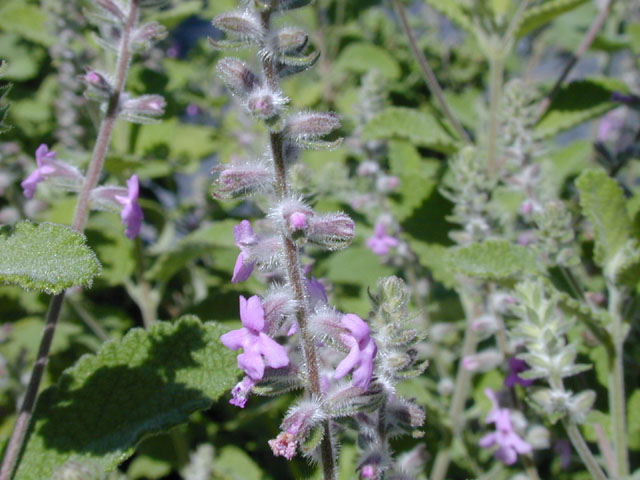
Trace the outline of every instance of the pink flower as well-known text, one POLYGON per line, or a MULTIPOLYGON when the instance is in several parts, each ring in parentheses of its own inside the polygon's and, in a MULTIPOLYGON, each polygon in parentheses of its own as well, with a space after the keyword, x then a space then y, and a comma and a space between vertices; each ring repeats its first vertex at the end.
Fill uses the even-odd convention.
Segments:
POLYGON ((245 376, 239 383, 235 385, 231 392, 232 394, 232 398, 229 403, 240 408, 244 408, 246 404, 250 391, 257 382, 252 379, 248 376, 245 376))
POLYGON ((532 446, 519 437, 513 429, 508 409, 504 408, 500 408, 494 392, 487 388, 484 392, 492 403, 492 407, 485 420, 486 423, 494 423, 497 430, 482 437, 479 442, 479 447, 488 448, 494 445, 498 447, 495 453, 495 457, 506 465, 511 465, 516 462, 518 454, 524 454, 532 451, 532 446))
POLYGON ((250 261, 249 246, 257 244, 257 238, 252 229, 250 222, 244 219, 241 223, 233 228, 234 243, 240 250, 240 251, 235 264, 231 282, 234 283, 246 281, 252 273, 255 263, 250 261))
POLYGON ((345 376, 349 371, 353 370, 352 379, 353 385, 366 390, 369 385, 373 371, 373 359, 377 352, 377 347, 374 340, 370 336, 370 331, 368 326, 361 318, 354 314, 347 314, 342 316, 341 320, 342 326, 346 328, 351 334, 341 334, 341 341, 350 348, 350 352, 338 365, 333 375, 334 379, 339 379, 345 376))
POLYGON ((375 224, 374 235, 368 238, 366 245, 373 253, 379 256, 385 255, 389 252, 390 248, 397 247, 399 243, 397 239, 391 236, 387 235, 384 223, 380 222, 375 224))
POLYGON ((130 239, 136 238, 140 230, 143 217, 143 213, 138 203, 139 191, 139 183, 137 175, 133 174, 127 181, 127 195, 115 195, 116 202, 122 207, 120 215, 122 220, 122 224, 126 226, 125 235, 130 239))
POLYGON ((520 384, 521 386, 526 387, 530 386, 533 382, 533 380, 520 378, 518 374, 525 371, 529 369, 525 362, 515 357, 510 357, 508 363, 509 365, 510 373, 505 377, 504 384, 506 387, 510 388, 516 383, 520 384))
POLYGON ((32 198, 38 183, 49 178, 58 177, 65 177, 72 180, 77 183, 81 182, 82 175, 73 167, 57 160, 55 151, 49 151, 47 144, 42 144, 36 149, 35 156, 37 166, 36 170, 29 175, 21 184, 24 196, 29 199, 32 198))
POLYGON ((240 316, 243 328, 228 332, 220 337, 221 342, 229 349, 236 350, 243 348, 243 352, 237 356, 237 365, 254 381, 259 381, 264 375, 265 364, 272 368, 282 368, 290 363, 285 349, 264 332, 267 328, 264 316, 264 310, 260 298, 256 296, 251 296, 248 301, 244 296, 240 296, 240 316))

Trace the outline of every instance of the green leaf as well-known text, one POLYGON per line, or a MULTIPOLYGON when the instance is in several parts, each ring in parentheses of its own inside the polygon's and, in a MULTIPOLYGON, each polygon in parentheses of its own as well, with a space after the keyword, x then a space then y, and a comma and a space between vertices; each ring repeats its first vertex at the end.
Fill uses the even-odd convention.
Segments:
POLYGON ((399 78, 401 72, 397 61, 388 51, 380 47, 370 43, 359 42, 350 44, 343 50, 336 62, 335 67, 340 70, 345 70, 358 73, 364 73, 376 69, 388 79, 394 80, 399 78))
POLYGON ((91 286, 93 277, 100 272, 100 265, 95 255, 85 243, 85 237, 68 227, 49 223, 38 225, 28 222, 16 224, 12 235, 8 237, 0 235, 0 281, 19 285, 27 290, 36 289, 54 295, 72 286, 91 286))
POLYGON ((587 170, 575 182, 580 195, 580 203, 583 213, 593 226, 595 245, 595 259, 605 270, 608 275, 615 275, 616 265, 620 263, 616 257, 618 253, 627 243, 631 237, 632 223, 628 215, 623 192, 615 180, 611 178, 602 170, 587 170))
POLYGON ((223 447, 215 459, 213 468, 216 479, 223 480, 263 480, 263 475, 261 470, 251 457, 240 448, 231 445, 223 447))
POLYGON ((394 198, 391 208, 395 218, 400 222, 411 216, 416 209, 430 196, 437 184, 436 178, 440 165, 439 161, 431 159, 422 159, 416 148, 406 141, 390 141, 389 146, 389 165, 391 173, 399 179, 399 185, 396 191, 400 198, 394 198))
POLYGON ((369 140, 400 138, 407 139, 417 146, 427 147, 442 151, 449 152, 454 151, 454 140, 440 124, 432 114, 413 109, 398 107, 391 107, 384 110, 368 122, 364 127, 362 134, 362 140, 369 140))
MULTIPOLYGON (((5 103, 5 98, 13 86, 10 84, 0 84, 0 134, 4 133, 11 129, 11 126, 4 125, 4 121, 9 110, 11 106, 7 103, 5 103)), ((5 61, 1 60, 0 63, 0 80, 5 74, 5 70, 7 65, 5 61)))
POLYGON ((535 256, 530 250, 503 240, 489 240, 482 243, 478 243, 452 250, 449 255, 448 262, 450 266, 458 272, 469 276, 495 280, 506 279, 515 275, 539 272, 535 256))
POLYGON ((628 400, 627 405, 628 433, 628 442, 629 448, 637 451, 640 450, 640 415, 637 414, 640 412, 640 389, 636 389, 631 395, 628 400))
POLYGON ((425 0, 429 5, 437 11, 447 17, 461 28, 471 33, 473 32, 473 23, 469 16, 464 11, 460 5, 455 0, 425 0))
POLYGON ((172 323, 160 322, 153 324, 148 330, 134 329, 119 341, 107 342, 96 355, 85 355, 72 367, 66 370, 56 385, 45 390, 38 399, 31 433, 15 480, 48 479, 55 468, 70 459, 85 463, 93 463, 105 471, 113 470, 119 464, 131 456, 137 443, 146 436, 156 434, 186 421, 192 412, 207 408, 235 383, 238 372, 235 363, 235 354, 222 346, 218 338, 226 331, 218 324, 212 322, 202 323, 197 317, 189 316, 172 323))
POLYGON ((542 26, 550 22, 558 16, 588 2, 590 0, 550 0, 532 8, 527 9, 516 31, 516 38, 520 38, 533 30, 542 26))
POLYGON ((547 112, 538 123, 535 130, 535 135, 538 139, 554 135, 602 115, 616 106, 611 100, 611 94, 615 91, 627 92, 627 86, 618 79, 610 78, 590 78, 572 82, 558 91, 547 112))
POLYGON ((441 283, 448 288, 453 288, 456 284, 455 276, 453 271, 450 267, 448 260, 448 256, 451 251, 451 248, 438 244, 426 243, 409 236, 409 243, 412 250, 418 258, 420 265, 427 267, 435 280, 441 283))
POLYGON ((51 46, 56 41, 55 37, 49 34, 46 26, 47 16, 42 9, 35 5, 28 4, 23 0, 14 0, 8 2, 0 8, 0 28, 8 32, 16 33, 23 37, 47 47, 51 46))

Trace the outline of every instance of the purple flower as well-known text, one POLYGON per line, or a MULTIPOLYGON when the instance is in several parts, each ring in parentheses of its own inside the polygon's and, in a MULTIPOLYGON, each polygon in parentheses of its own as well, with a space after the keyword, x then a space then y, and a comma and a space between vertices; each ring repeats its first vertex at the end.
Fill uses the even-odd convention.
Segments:
POLYGON ((524 454, 532 451, 532 446, 519 437, 513 429, 508 409, 504 408, 500 408, 494 392, 487 388, 484 392, 492 403, 492 407, 485 420, 486 423, 494 423, 497 430, 482 437, 479 442, 479 446, 483 448, 488 448, 494 445, 498 447, 495 453, 495 457, 506 465, 511 465, 516 462, 518 454, 524 454))
POLYGON ((525 371, 529 369, 524 361, 515 357, 511 357, 508 362, 509 366, 510 372, 505 378, 504 385, 509 388, 513 387, 514 384, 517 383, 524 387, 530 386, 533 382, 533 380, 520 378, 518 374, 525 371))
POLYGON ((267 327, 264 317, 264 310, 259 296, 252 296, 247 300, 244 296, 240 296, 240 317, 243 327, 229 332, 220 337, 221 342, 229 349, 236 350, 243 348, 243 352, 237 356, 237 365, 254 381, 259 381, 264 375, 265 364, 272 368, 282 368, 290 363, 285 349, 265 333, 267 327))
POLYGON ((374 341, 370 336, 369 327, 361 318, 354 314, 347 314, 342 316, 341 320, 342 326, 348 330, 351 334, 341 334, 341 340, 350 350, 349 354, 339 363, 333 375, 334 379, 339 379, 345 376, 349 371, 353 370, 352 379, 353 385, 366 390, 369 385, 373 371, 373 359, 377 352, 377 347, 374 341))
POLYGON ((309 304, 313 307, 320 303, 326 304, 328 301, 325 289, 323 285, 316 277, 312 276, 311 279, 306 279, 307 293, 309 297, 309 304))
POLYGON ((29 199, 33 197, 37 184, 42 181, 48 178, 59 177, 64 177, 71 179, 75 182, 79 182, 82 178, 81 174, 73 167, 62 162, 56 160, 56 151, 49 151, 47 144, 42 144, 36 149, 35 156, 37 166, 36 170, 29 175, 21 184, 24 196, 29 199))
POLYGON ((235 264, 231 282, 236 283, 246 281, 252 273, 255 263, 250 261, 250 257, 249 246, 257 244, 257 238, 252 229, 250 222, 244 219, 241 223, 233 228, 234 243, 240 250, 240 251, 235 264))
POLYGON ((367 239, 366 245, 373 253, 379 256, 386 255, 391 247, 397 247, 399 243, 397 239, 391 236, 387 235, 384 223, 378 221, 374 228, 374 234, 367 239))
POLYGON ((135 238, 138 234, 140 230, 143 217, 143 213, 138 203, 139 191, 139 183, 137 175, 133 174, 127 181, 127 195, 115 195, 115 200, 122 208, 120 213, 123 225, 126 225, 125 234, 129 239, 135 238))
POLYGON ((231 392, 232 394, 232 398, 229 403, 240 408, 244 408, 246 404, 250 391, 257 382, 253 380, 248 376, 245 376, 240 382, 235 385, 231 392))

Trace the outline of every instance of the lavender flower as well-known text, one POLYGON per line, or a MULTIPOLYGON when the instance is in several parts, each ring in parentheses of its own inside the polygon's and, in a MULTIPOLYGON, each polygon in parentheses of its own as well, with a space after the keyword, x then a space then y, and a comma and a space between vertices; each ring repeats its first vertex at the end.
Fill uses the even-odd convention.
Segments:
POLYGON ((518 374, 525 371, 529 369, 525 362, 515 357, 510 357, 508 363, 510 371, 505 378, 504 385, 509 388, 513 387, 514 384, 517 383, 524 387, 530 386, 533 382, 533 380, 520 378, 518 374))
POLYGON ((488 448, 494 445, 498 447, 495 453, 495 457, 506 465, 511 465, 516 462, 518 454, 530 453, 532 449, 531 445, 518 436, 513 429, 508 409, 499 407, 498 401, 494 392, 487 388, 484 392, 486 396, 491 400, 492 407, 485 420, 485 424, 494 423, 497 430, 482 437, 479 442, 479 446, 483 448, 488 448))
POLYGON ((244 352, 238 355, 237 360, 238 367, 242 369, 254 381, 260 381, 264 374, 265 364, 272 368, 282 368, 290 363, 285 349, 265 333, 267 327, 264 317, 264 310, 260 298, 256 296, 252 296, 247 300, 244 296, 240 296, 240 316, 243 328, 228 332, 220 337, 221 342, 229 349, 236 350, 243 348, 244 352))
POLYGON ((382 256, 387 254, 391 248, 397 247, 399 243, 397 239, 386 234, 386 229, 384 223, 380 222, 375 224, 373 236, 369 237, 365 245, 375 254, 379 256, 382 256))
POLYGON ((375 342, 370 336, 370 332, 369 327, 361 318, 354 314, 347 314, 342 316, 341 323, 351 334, 341 334, 340 339, 350 350, 349 354, 339 363, 334 373, 334 379, 339 379, 345 376, 349 371, 353 370, 352 381, 353 385, 361 388, 366 391, 370 382, 373 371, 373 359, 377 352, 377 347, 375 342))
POLYGON ((250 376, 245 376, 240 382, 235 385, 231 392, 232 394, 232 398, 229 403, 240 408, 244 408, 245 406, 250 392, 257 382, 249 377, 250 376))
POLYGON ((246 281, 252 273, 255 263, 249 260, 250 256, 248 247, 257 243, 257 237, 254 233, 250 223, 248 220, 243 220, 241 223, 233 228, 234 242, 240 251, 235 264, 231 282, 236 283, 246 281))
POLYGON ((52 178, 62 178, 69 180, 73 183, 79 183, 83 176, 73 167, 57 160, 55 151, 49 151, 47 144, 42 144, 36 149, 35 156, 37 166, 36 170, 29 175, 21 184, 24 196, 29 199, 33 197, 37 184, 42 181, 52 178))
POLYGON ((126 226, 125 235, 130 239, 136 238, 140 230, 143 217, 143 213, 138 203, 139 191, 139 183, 137 175, 133 174, 127 181, 127 196, 116 195, 115 199, 122 207, 121 214, 122 224, 126 226))

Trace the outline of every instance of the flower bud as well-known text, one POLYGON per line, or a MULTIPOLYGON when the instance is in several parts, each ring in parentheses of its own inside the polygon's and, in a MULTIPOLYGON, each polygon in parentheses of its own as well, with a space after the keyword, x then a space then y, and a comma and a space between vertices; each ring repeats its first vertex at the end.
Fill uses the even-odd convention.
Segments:
POLYGON ((249 95, 253 90, 261 84, 260 80, 256 74, 252 72, 246 64, 238 59, 233 57, 227 57, 220 60, 217 65, 217 70, 220 77, 231 90, 235 94, 245 97, 249 95))
POLYGON ((275 92, 265 88, 257 88, 252 91, 247 100, 247 108, 252 115, 262 120, 268 120, 278 115, 281 111, 283 106, 288 103, 288 98, 284 96, 281 92, 275 92))
POLYGON ((109 99, 113 91, 113 88, 109 80, 101 73, 87 68, 87 74, 80 76, 80 79, 87 84, 88 88, 85 94, 88 99, 99 101, 104 101, 109 99))
POLYGON ((135 30, 132 35, 132 43, 139 46, 139 48, 144 49, 148 48, 153 43, 166 37, 167 31, 165 27, 157 22, 149 22, 142 25, 135 30))
POLYGON ((320 405, 313 401, 303 401, 289 410, 287 415, 281 425, 281 432, 275 439, 267 441, 275 456, 284 456, 288 461, 292 459, 296 452, 298 443, 303 440, 309 431, 316 425, 324 420, 325 416, 320 405))
POLYGON ((361 479, 372 480, 377 480, 381 477, 382 471, 381 467, 382 459, 382 454, 378 451, 374 451, 365 456, 365 457, 356 468, 356 473, 358 473, 361 479))
POLYGON ((166 104, 164 97, 157 95, 145 95, 135 98, 123 98, 121 105, 121 117, 133 123, 146 124, 155 123, 159 117, 163 115, 166 104))
POLYGON ((120 3, 112 0, 93 0, 94 4, 96 5, 103 15, 107 17, 113 22, 123 24, 126 22, 127 17, 125 13, 121 8, 120 3))
POLYGON ((489 349, 482 352, 472 355, 467 356, 462 359, 462 366, 467 370, 473 372, 486 372, 500 365, 503 359, 502 354, 496 350, 489 349))
POLYGON ((583 423, 587 415, 592 408, 596 398, 595 392, 591 390, 587 390, 582 392, 581 392, 573 397, 571 403, 569 410, 572 419, 577 423, 583 423))
POLYGON ((276 38, 276 43, 278 51, 282 54, 286 54, 294 52, 301 51, 306 45, 308 41, 308 35, 303 30, 296 27, 286 27, 278 32, 276 38))
POLYGON ((313 243, 329 250, 337 250, 345 248, 351 243, 354 235, 355 225, 352 219, 347 215, 342 212, 311 217, 308 222, 308 240, 313 243))
POLYGON ((255 15, 249 11, 233 11, 220 14, 213 18, 212 25, 228 34, 236 36, 247 40, 256 41, 263 37, 263 28, 260 19, 255 15))
POLYGON ((214 167, 212 173, 218 173, 218 178, 214 181, 212 191, 214 198, 221 199, 228 199, 248 196, 266 190, 272 186, 273 178, 273 172, 265 165, 261 163, 245 163, 233 158, 231 163, 214 167))
POLYGON ((399 184, 399 179, 395 176, 388 176, 384 175, 386 176, 381 176, 377 179, 376 186, 377 191, 381 193, 389 193, 396 189, 399 184))
POLYGON ((270 336, 274 336, 286 318, 295 315, 297 303, 290 289, 286 287, 271 287, 266 293, 263 298, 263 306, 265 314, 265 321, 268 326, 267 331, 270 336))
POLYGON ((340 127, 340 121, 338 115, 331 113, 303 112, 291 116, 287 119, 286 132, 287 136, 294 140, 312 140, 326 135, 332 131, 340 127))

